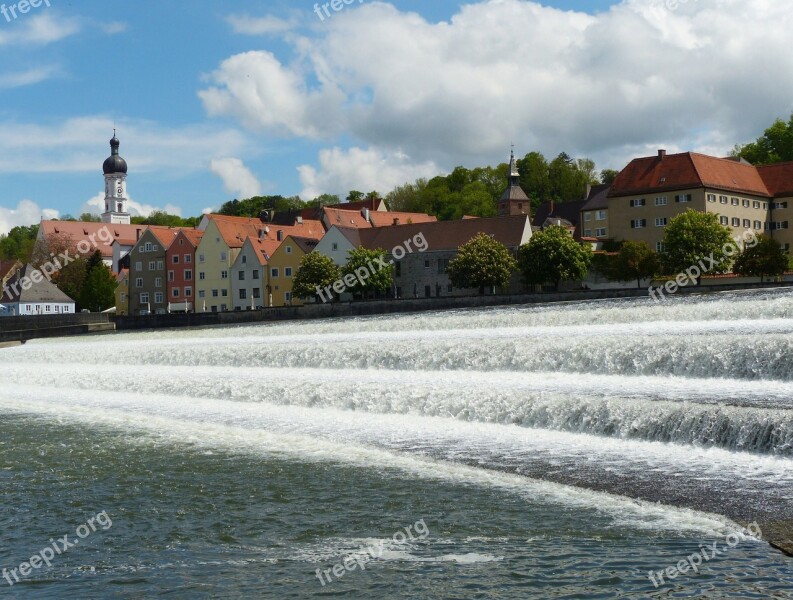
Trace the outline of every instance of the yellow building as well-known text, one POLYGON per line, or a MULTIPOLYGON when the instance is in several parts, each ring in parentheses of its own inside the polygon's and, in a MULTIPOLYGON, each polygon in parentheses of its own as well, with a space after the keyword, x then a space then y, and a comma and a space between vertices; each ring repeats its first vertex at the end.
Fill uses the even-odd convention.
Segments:
POLYGON ((120 273, 117 276, 118 284, 115 291, 115 298, 116 314, 120 316, 125 316, 129 315, 129 269, 122 269, 120 273))
POLYGON ((268 291, 272 299, 272 306, 298 306, 303 304, 299 298, 292 298, 292 282, 304 256, 314 250, 318 243, 317 239, 288 235, 269 259, 268 267, 268 291))

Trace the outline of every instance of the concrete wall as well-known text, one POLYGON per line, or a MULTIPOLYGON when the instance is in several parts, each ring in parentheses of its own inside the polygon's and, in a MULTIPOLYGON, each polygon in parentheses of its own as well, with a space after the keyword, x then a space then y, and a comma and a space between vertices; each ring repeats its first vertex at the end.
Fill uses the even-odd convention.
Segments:
POLYGON ((68 315, 47 315, 24 317, 5 317, 0 320, 0 342, 26 341, 32 339, 39 338, 68 336, 89 333, 115 331, 115 326, 109 314, 80 313, 68 315))

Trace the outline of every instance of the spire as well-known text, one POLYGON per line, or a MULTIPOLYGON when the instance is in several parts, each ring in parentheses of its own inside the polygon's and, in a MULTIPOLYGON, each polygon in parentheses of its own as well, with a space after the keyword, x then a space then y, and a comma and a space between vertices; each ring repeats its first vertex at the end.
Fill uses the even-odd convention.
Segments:
MULTIPOLYGON (((514 148, 510 153, 509 175, 510 179, 515 178, 519 178, 519 174, 517 164, 514 155, 514 148)), ((514 183, 511 180, 510 183, 514 183)))
POLYGON ((119 150, 120 142, 116 136, 116 129, 114 128, 113 138, 110 140, 111 152, 112 156, 119 156, 119 150))

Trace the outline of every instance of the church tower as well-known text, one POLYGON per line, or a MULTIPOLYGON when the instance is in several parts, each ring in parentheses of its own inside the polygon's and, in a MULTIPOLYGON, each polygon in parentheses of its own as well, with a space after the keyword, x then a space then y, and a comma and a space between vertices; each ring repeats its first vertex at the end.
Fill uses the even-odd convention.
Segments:
POLYGON ((105 181, 105 210, 102 214, 102 222, 113 224, 130 224, 131 220, 128 210, 128 200, 126 192, 127 163, 119 154, 120 143, 114 131, 114 137, 110 140, 111 156, 106 159, 103 164, 103 169, 105 181))
POLYGON ((498 204, 498 216, 530 215, 531 210, 531 201, 520 186, 520 176, 514 154, 512 150, 510 158, 508 179, 509 183, 508 187, 502 195, 498 204))

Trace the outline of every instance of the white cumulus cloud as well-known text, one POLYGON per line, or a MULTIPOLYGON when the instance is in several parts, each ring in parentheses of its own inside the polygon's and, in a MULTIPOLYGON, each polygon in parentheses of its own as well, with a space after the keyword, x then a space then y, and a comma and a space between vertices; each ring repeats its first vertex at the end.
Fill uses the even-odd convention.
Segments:
POLYGON ((57 218, 59 214, 57 210, 52 209, 42 208, 36 203, 26 199, 19 202, 15 208, 7 208, 0 206, 0 235, 6 234, 15 227, 20 226, 27 226, 39 223, 42 218, 47 219, 57 218))
POLYGON ((261 184, 252 172, 246 167, 241 159, 232 157, 215 159, 210 162, 210 171, 222 179, 226 191, 237 195, 237 197, 243 199, 261 195, 261 184))

